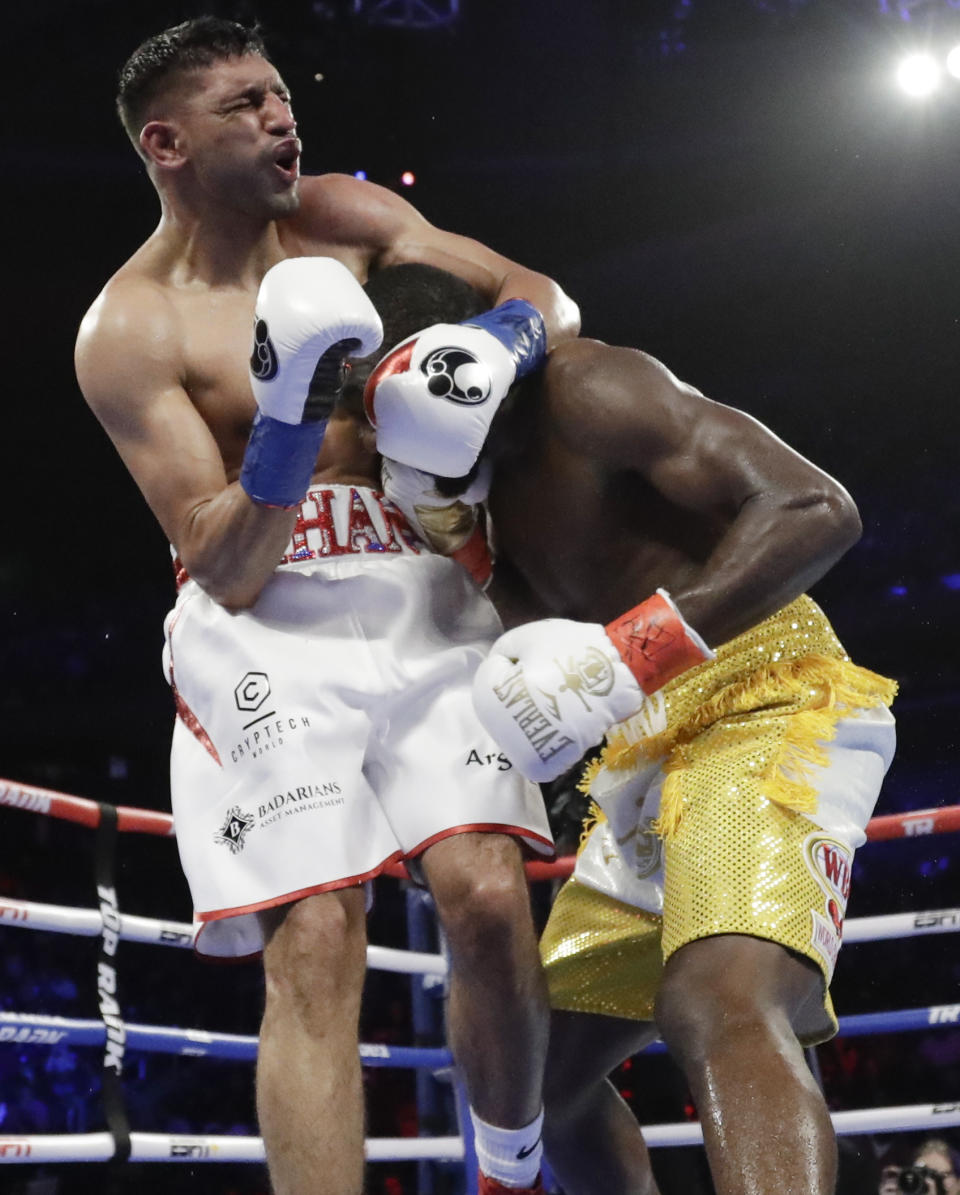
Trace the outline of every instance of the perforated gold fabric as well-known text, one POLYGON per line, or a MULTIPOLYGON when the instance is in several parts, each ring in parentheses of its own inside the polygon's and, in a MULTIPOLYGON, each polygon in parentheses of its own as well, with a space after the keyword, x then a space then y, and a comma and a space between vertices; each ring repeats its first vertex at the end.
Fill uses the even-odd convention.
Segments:
POLYGON ((653 1020, 653 1005, 663 968, 661 949, 661 918, 631 906, 571 880, 563 886, 551 910, 550 919, 541 940, 541 956, 546 967, 552 1008, 617 1016, 640 1020, 653 1020))
POLYGON ((822 744, 831 740, 838 720, 846 714, 880 704, 891 705, 897 683, 856 665, 849 659, 825 615, 806 594, 755 627, 718 648, 716 658, 684 673, 660 691, 666 714, 666 730, 648 737, 643 714, 623 722, 609 733, 601 757, 586 770, 580 786, 586 793, 600 768, 627 770, 660 758, 668 775, 657 829, 669 838, 685 808, 678 772, 694 766, 708 766, 719 741, 707 733, 715 724, 729 727, 749 756, 749 770, 764 779, 767 796, 785 807, 811 813, 816 807, 816 794, 808 778, 809 766, 827 764, 822 744), (738 718, 747 719, 737 731, 738 718))
MULTIPOLYGON (((629 721, 611 732, 601 760, 584 777, 587 787, 605 770, 637 775, 637 808, 642 804, 641 771, 660 757, 664 776, 658 825, 664 840, 664 889, 661 951, 664 960, 685 943, 718 933, 747 934, 775 941, 812 959, 824 974, 824 1001, 798 1029, 804 1041, 821 1040, 836 1031, 828 990, 839 941, 853 852, 821 832, 801 813, 815 810, 817 793, 809 765, 828 763, 824 748, 843 714, 893 701, 895 683, 850 663, 824 614, 806 596, 718 650, 717 660, 700 666, 665 687, 667 729, 646 740, 629 721)), ((555 1007, 643 1019, 650 1017, 661 969, 651 966, 650 954, 656 951, 658 918, 584 885, 573 878, 558 895, 540 946, 555 1007)))

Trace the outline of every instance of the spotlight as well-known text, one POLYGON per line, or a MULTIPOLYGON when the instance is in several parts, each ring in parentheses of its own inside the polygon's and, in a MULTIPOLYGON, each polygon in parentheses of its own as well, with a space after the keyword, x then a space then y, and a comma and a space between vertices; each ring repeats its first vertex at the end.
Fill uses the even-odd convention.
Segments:
POLYGON ((939 85, 941 72, 941 68, 932 55, 924 53, 915 53, 910 55, 901 62, 897 72, 897 79, 900 86, 907 94, 919 98, 925 97, 933 93, 939 85))
POLYGON ((367 180, 367 175, 366 171, 362 170, 358 170, 354 172, 354 177, 359 180, 363 181, 367 180))
POLYGON ((954 77, 960 79, 960 43, 951 49, 948 54, 946 60, 946 70, 954 77))
POLYGON ((400 181, 403 186, 408 187, 413 186, 416 180, 414 173, 408 170, 403 172, 400 177, 400 181))

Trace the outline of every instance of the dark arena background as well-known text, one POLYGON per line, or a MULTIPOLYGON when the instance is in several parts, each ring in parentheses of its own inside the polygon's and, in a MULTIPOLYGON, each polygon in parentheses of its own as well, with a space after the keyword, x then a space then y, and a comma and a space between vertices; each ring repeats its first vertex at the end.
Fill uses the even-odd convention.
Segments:
MULTIPOLYGON (((272 4, 32 0, 5 6, 5 117, 2 139, 7 302, 1 454, 7 506, 0 566, 0 790, 34 786, 114 804, 169 811, 167 760, 173 709, 160 665, 161 622, 174 594, 166 541, 76 388, 71 357, 78 321, 102 285, 158 222, 157 200, 112 111, 116 70, 143 37, 200 12, 262 23, 272 55, 292 89, 307 172, 356 172, 405 194, 433 223, 470 235, 557 279, 582 308, 584 335, 645 348, 711 397, 745 409, 848 486, 863 516, 864 537, 813 591, 855 660, 899 680, 899 750, 876 810, 883 816, 958 805, 960 694, 960 514, 957 503, 960 349, 960 81, 944 65, 960 34, 956 0, 393 0, 277 0, 272 4)), ((954 1112, 960 1095, 960 958, 949 935, 850 943, 840 957, 833 993, 840 1017, 945 1006, 914 1029, 837 1037, 810 1058, 834 1112, 928 1103, 954 1112)), ((0 1010, 96 1020, 97 939, 25 930, 8 901, 94 907, 94 831, 13 807, 0 809, 0 1010)), ((117 955, 125 1021, 255 1035, 262 1000, 259 966, 207 967, 184 951, 125 942, 117 955)), ((250 1063, 127 1048, 123 1078, 131 1127, 166 1134, 256 1135, 250 1063)), ((100 1097, 102 1046, 31 1044, 0 1023, 0 1141, 33 1134, 95 1133, 106 1128, 100 1097)), ((855 860, 849 919, 936 910, 956 930, 960 860, 955 833, 867 843, 855 860)), ((0 1193, 150 1192, 267 1195, 266 1171, 259 1164, 33 1163, 0 1166, 0 1193)), ((124 834, 117 845, 116 888, 123 911, 188 922, 190 903, 171 840, 124 834)), ((617 1073, 617 1082, 644 1125, 697 1119, 678 1069, 662 1055, 638 1058, 617 1073)), ((420 1109, 412 1071, 366 1071, 370 1138, 451 1132, 420 1109)), ((410 977, 371 971, 361 1030, 365 1043, 440 1045, 412 1021, 410 977)), ((842 1137, 841 1193, 874 1193, 881 1164, 927 1134, 883 1130, 842 1137)), ((462 1166, 405 1162, 370 1165, 370 1193, 461 1192, 462 1166)), ((664 1195, 704 1195, 712 1189, 699 1148, 653 1150, 664 1195)), ((375 944, 406 944, 405 892, 400 880, 381 881, 369 932, 375 944)), ((536 914, 545 917, 551 889, 534 885, 536 914)))

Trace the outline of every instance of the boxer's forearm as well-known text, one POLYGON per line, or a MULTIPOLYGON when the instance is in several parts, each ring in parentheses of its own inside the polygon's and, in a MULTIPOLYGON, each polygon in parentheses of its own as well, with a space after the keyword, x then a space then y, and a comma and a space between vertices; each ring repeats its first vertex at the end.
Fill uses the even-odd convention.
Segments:
POLYGON ((841 486, 825 486, 822 490, 791 498, 763 494, 747 501, 698 576, 687 585, 671 586, 671 594, 681 612, 711 646, 717 646, 758 623, 817 583, 859 538, 863 527, 851 496, 841 486))
POLYGON ((576 338, 580 331, 580 314, 578 306, 565 293, 560 286, 547 276, 518 266, 503 277, 493 303, 494 307, 512 298, 525 299, 535 307, 543 317, 547 336, 547 346, 550 350, 563 340, 576 338))
POLYGON ((266 507, 252 501, 238 482, 234 482, 216 496, 199 504, 191 510, 183 526, 176 547, 187 572, 212 598, 229 609, 249 608, 254 603, 280 561, 292 534, 298 511, 266 507))
POLYGON ((244 453, 239 481, 192 508, 187 519, 188 550, 179 544, 186 568, 215 599, 231 609, 252 605, 281 557, 314 471, 329 419, 343 388, 346 359, 353 353, 366 356, 380 345, 383 327, 374 307, 351 272, 335 258, 303 257, 280 261, 264 274, 257 296, 254 351, 251 361, 251 385, 258 408, 244 453))

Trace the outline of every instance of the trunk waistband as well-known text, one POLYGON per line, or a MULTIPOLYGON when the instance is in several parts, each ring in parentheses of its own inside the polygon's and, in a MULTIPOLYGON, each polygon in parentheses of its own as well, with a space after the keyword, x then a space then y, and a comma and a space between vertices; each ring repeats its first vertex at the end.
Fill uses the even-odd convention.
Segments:
MULTIPOLYGON (((310 488, 301 503, 292 534, 277 567, 302 564, 310 561, 356 555, 380 554, 385 555, 419 555, 430 551, 420 540, 399 508, 379 491, 357 486, 328 485, 310 488)), ((190 578, 179 557, 174 550, 173 564, 177 588, 181 588, 190 578)))

